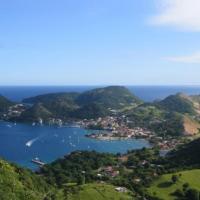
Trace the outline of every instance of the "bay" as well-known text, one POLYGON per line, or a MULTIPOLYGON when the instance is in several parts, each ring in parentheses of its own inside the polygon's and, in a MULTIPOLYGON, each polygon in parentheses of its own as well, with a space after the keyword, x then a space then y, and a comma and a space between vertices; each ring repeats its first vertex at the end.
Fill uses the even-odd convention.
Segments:
POLYGON ((63 127, 61 128, 45 126, 33 126, 26 124, 17 124, 6 122, 0 121, 0 156, 5 159, 31 169, 35 169, 38 167, 30 161, 36 157, 40 158, 44 162, 48 163, 65 155, 73 151, 80 150, 94 150, 100 152, 120 153, 124 153, 128 150, 136 149, 140 149, 144 147, 150 147, 148 141, 144 140, 138 140, 134 139, 128 140, 108 141, 104 141, 96 140, 85 137, 85 134, 87 134, 91 131, 80 128, 75 128, 63 127))

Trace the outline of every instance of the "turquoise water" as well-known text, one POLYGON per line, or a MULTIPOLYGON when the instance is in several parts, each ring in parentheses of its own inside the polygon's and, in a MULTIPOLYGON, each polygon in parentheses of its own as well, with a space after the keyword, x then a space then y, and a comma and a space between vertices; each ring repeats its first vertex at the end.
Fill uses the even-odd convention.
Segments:
POLYGON ((144 140, 136 140, 106 141, 100 141, 91 139, 84 136, 90 131, 79 128, 68 128, 66 127, 60 128, 45 126, 33 126, 25 124, 16 124, 5 122, 0 122, 0 155, 7 160, 14 162, 18 164, 32 169, 36 169, 36 166, 30 162, 32 158, 38 157, 45 162, 50 162, 67 154, 73 151, 78 150, 95 150, 101 152, 119 153, 124 153, 128 150, 135 149, 139 149, 143 147, 149 147, 149 143, 144 140))

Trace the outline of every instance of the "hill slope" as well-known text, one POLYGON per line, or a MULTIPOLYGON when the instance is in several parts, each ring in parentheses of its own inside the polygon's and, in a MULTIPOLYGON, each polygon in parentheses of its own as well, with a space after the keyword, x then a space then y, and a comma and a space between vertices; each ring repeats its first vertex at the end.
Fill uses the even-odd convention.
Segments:
POLYGON ((158 106, 168 111, 172 111, 177 112, 184 114, 186 113, 190 114, 194 114, 196 113, 195 110, 193 103, 189 96, 186 95, 181 93, 179 93, 175 95, 171 95, 163 100, 157 103, 158 106))
POLYGON ((79 95, 76 101, 79 105, 87 105, 93 103, 100 104, 104 106, 106 108, 119 109, 126 106, 131 105, 137 104, 141 103, 141 100, 133 95, 127 88, 120 86, 108 86, 110 87, 100 88, 99 88, 82 93, 84 94, 79 95))
MULTIPOLYGON (((30 103, 36 105, 41 104, 41 113, 45 109, 54 116, 52 117, 64 119, 75 118, 81 119, 84 118, 93 118, 102 117, 111 114, 113 110, 117 111, 117 110, 132 106, 138 105, 141 101, 136 97, 129 92, 129 90, 124 87, 118 86, 109 86, 111 87, 100 88, 88 91, 81 94, 75 93, 59 93, 42 95, 25 99, 22 101, 25 103, 30 103)), ((33 117, 27 117, 29 112, 25 112, 27 113, 21 116, 33 119, 33 117)), ((39 113, 39 106, 36 112, 39 113)), ((39 117, 43 114, 38 114, 39 117)))
POLYGON ((0 95, 0 113, 3 112, 7 111, 9 107, 13 105, 13 102, 12 102, 6 98, 0 95))
POLYGON ((168 156, 170 156, 170 160, 176 167, 176 165, 187 166, 187 167, 192 166, 200 166, 200 138, 199 138, 183 146, 177 150, 173 152, 168 156))
POLYGON ((27 200, 27 198, 30 200, 42 200, 50 190, 50 187, 38 176, 29 171, 12 165, 3 160, 0 160, 0 199, 5 200, 27 200))
POLYGON ((79 107, 76 105, 75 100, 79 94, 77 93, 54 93, 52 94, 41 95, 34 97, 28 98, 23 100, 24 103, 30 103, 35 105, 36 104, 42 103, 43 107, 51 113, 52 113, 52 116, 57 117, 66 118, 64 117, 69 117, 71 112, 79 107))
POLYGON ((28 122, 32 122, 37 121, 40 119, 46 120, 53 116, 51 112, 46 108, 44 107, 42 103, 38 103, 34 105, 22 113, 20 117, 19 116, 18 121, 28 122))
POLYGON ((120 193, 116 191, 114 186, 105 184, 87 184, 85 185, 80 187, 80 190, 75 194, 69 195, 69 200, 79 200, 77 199, 84 200, 122 200, 133 200, 133 197, 127 193, 120 193))
MULTIPOLYGON (((148 187, 148 192, 152 197, 156 197, 163 200, 176 200, 178 196, 172 195, 175 191, 180 190, 180 192, 183 188, 183 184, 188 183, 190 187, 194 189, 199 190, 200 186, 200 181, 199 183, 200 175, 200 170, 198 169, 196 170, 181 171, 177 173, 175 173, 178 177, 180 173, 181 175, 177 183, 173 184, 171 180, 172 175, 174 175, 174 173, 172 174, 167 174, 160 177, 152 183, 151 187, 149 189, 148 187)), ((179 198, 181 199, 185 199, 185 198, 179 198)), ((192 200, 190 199, 186 199, 187 200, 192 200)))

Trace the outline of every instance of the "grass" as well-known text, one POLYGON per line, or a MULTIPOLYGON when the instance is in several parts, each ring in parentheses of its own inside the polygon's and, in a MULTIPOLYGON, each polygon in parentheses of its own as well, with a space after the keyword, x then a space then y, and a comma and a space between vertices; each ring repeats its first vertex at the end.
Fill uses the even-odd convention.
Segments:
POLYGON ((132 200, 133 198, 128 191, 128 193, 120 193, 116 191, 114 186, 105 184, 87 184, 83 186, 82 185, 79 191, 72 195, 70 195, 69 200, 107 200, 132 200))
POLYGON ((200 170, 198 169, 194 170, 190 170, 178 172, 179 173, 168 174, 161 176, 158 180, 154 181, 150 188, 148 188, 148 192, 151 196, 155 196, 160 198, 164 200, 175 200, 175 196, 171 195, 175 190, 180 189, 182 189, 183 184, 185 183, 189 183, 190 187, 195 189, 199 190, 200 186, 200 170), (174 185, 171 181, 171 178, 173 174, 179 175, 180 173, 181 175, 178 181, 174 185))

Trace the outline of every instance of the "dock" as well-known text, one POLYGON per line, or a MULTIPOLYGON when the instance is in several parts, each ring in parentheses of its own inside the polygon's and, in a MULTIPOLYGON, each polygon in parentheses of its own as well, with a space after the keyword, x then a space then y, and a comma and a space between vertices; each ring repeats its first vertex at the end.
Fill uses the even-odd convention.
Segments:
POLYGON ((31 162, 34 162, 32 163, 36 164, 40 166, 43 166, 47 163, 42 162, 39 158, 34 158, 36 159, 32 159, 31 162))

